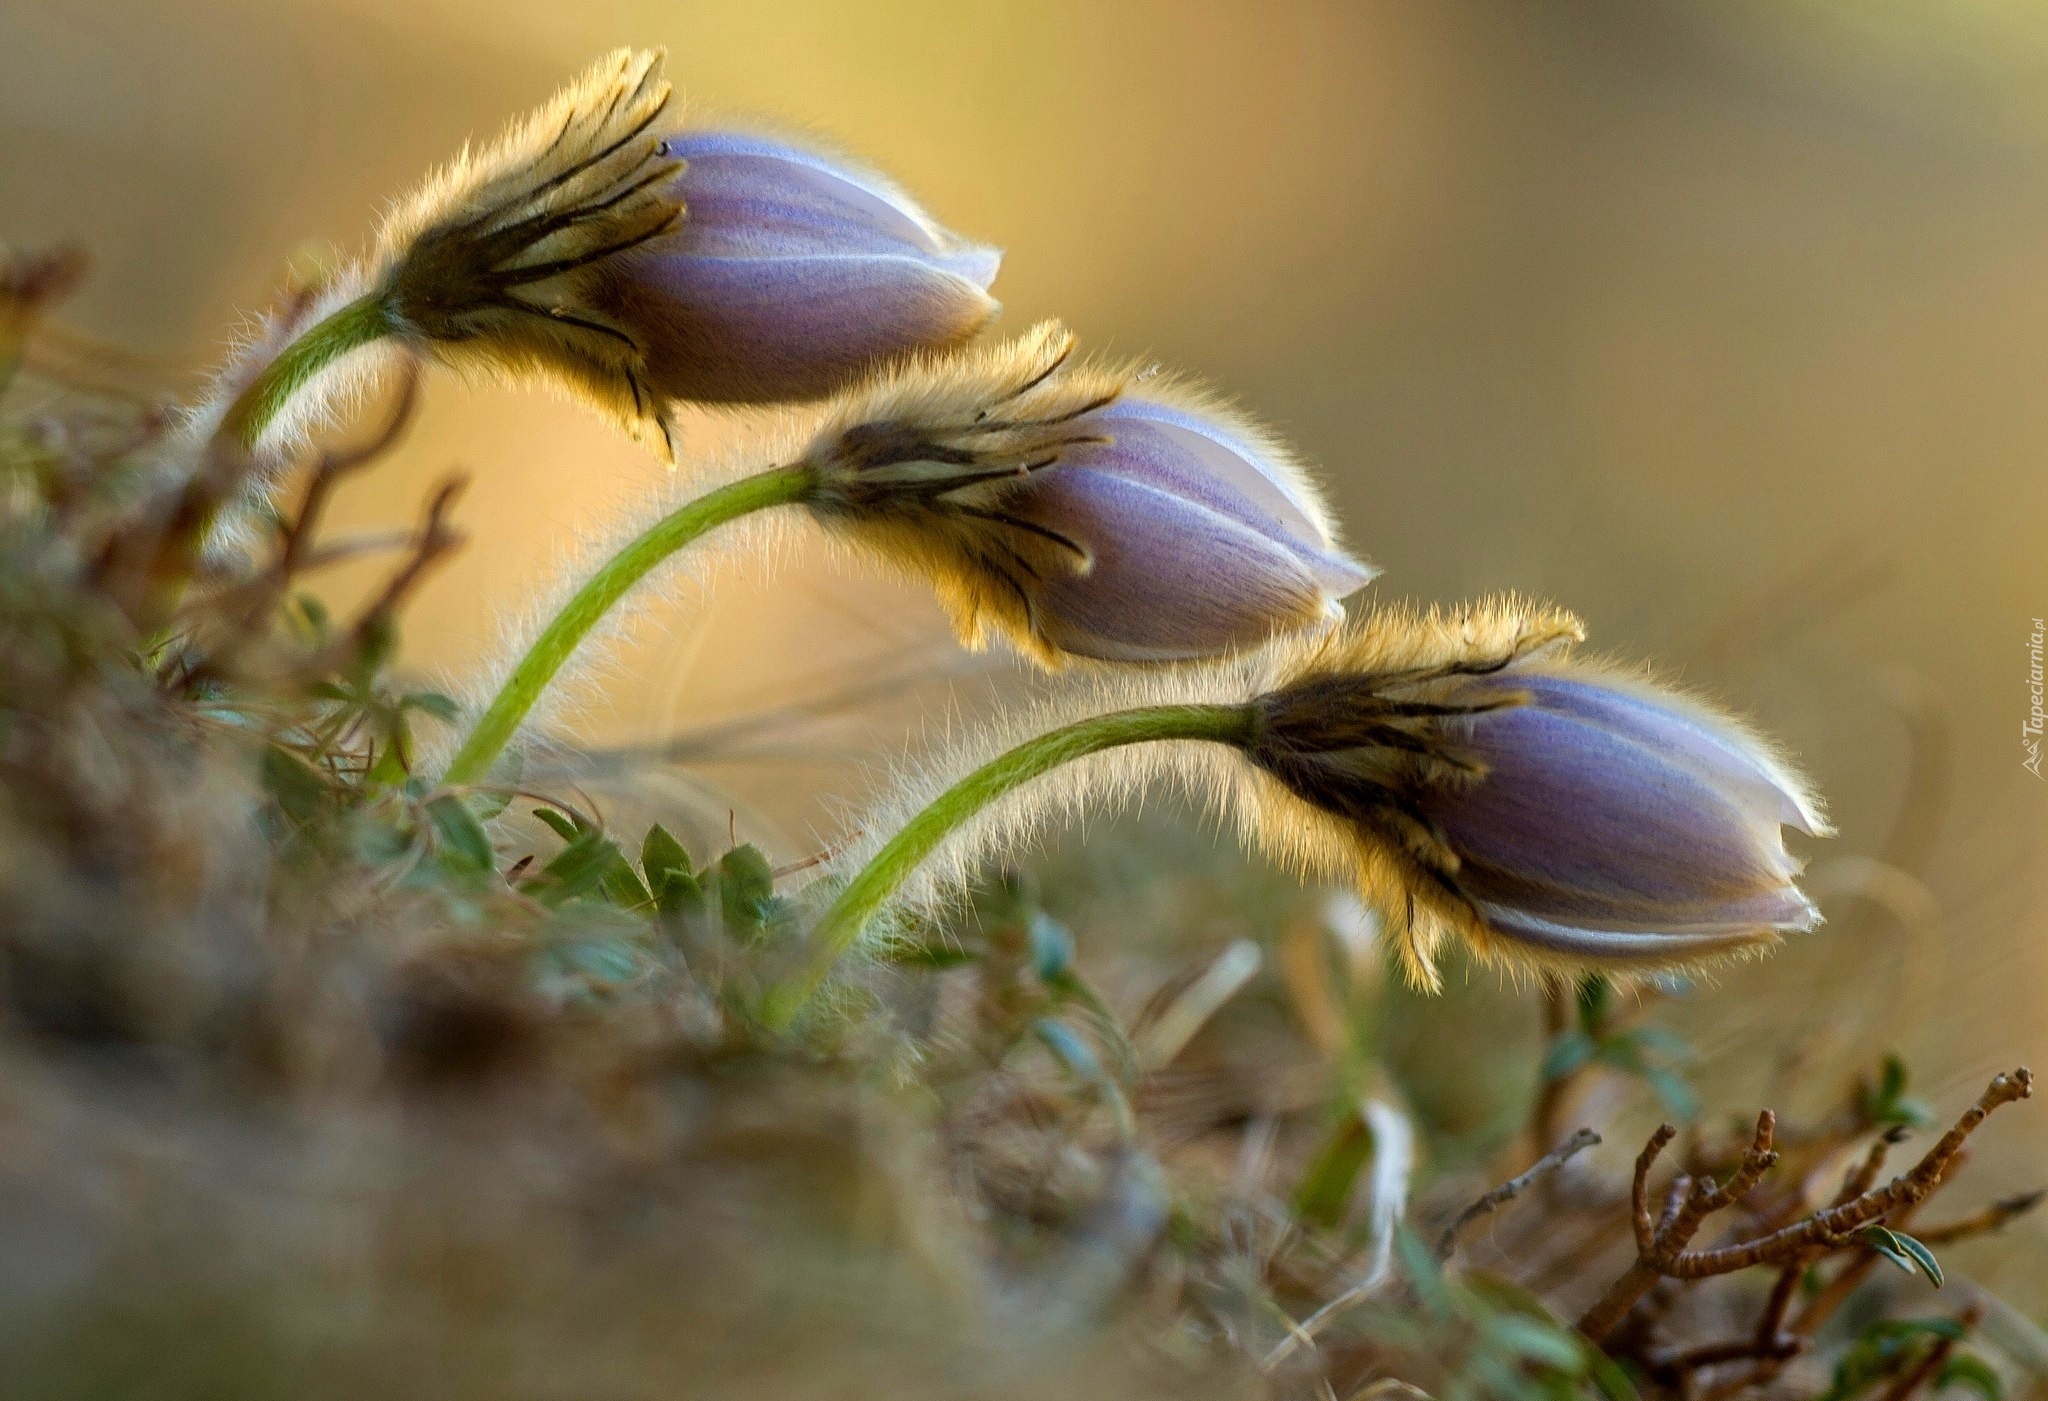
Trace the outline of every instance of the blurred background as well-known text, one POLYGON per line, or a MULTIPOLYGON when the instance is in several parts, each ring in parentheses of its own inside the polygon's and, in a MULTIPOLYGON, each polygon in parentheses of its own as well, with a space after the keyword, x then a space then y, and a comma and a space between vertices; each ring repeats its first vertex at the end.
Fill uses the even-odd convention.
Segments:
MULTIPOLYGON (((1752 1106, 1790 1066, 1821 1100, 1889 1048, 1919 1066, 1916 1092, 1948 1109, 2014 1062, 2048 1063, 2047 786, 2021 768, 2032 619, 2048 614, 2048 9, 1986 0, 1555 0, 1194 3, 1189 0, 586 0, 12 0, 0 10, 0 238, 82 240, 97 262, 71 329, 143 351, 164 383, 191 383, 287 272, 362 241, 384 200, 617 44, 662 44, 694 111, 810 129, 890 170, 963 234, 1007 247, 1004 328, 1059 314, 1094 347, 1153 356, 1217 381, 1320 464, 1353 546, 1387 570, 1376 595, 1445 602, 1500 588, 1554 597, 1584 614, 1600 647, 1663 662, 1779 733, 1817 775, 1843 831, 1813 855, 1832 923, 1775 959, 1693 993, 1674 1014, 1705 1054, 1697 1079, 1712 1113, 1752 1106)), ((948 706, 975 708, 1019 680, 1002 661, 958 656, 929 598, 799 549, 775 571, 733 564, 654 610, 591 686, 571 733, 594 747, 679 742, 685 782, 788 859, 828 844, 883 759, 916 743, 948 706)), ((404 522, 439 472, 470 469, 469 549, 425 590, 406 652, 459 682, 578 542, 664 482, 665 468, 572 406, 438 378, 402 455, 345 495, 337 527, 404 522)), ((2048 1155, 2048 1112, 2006 1118, 1978 1144, 1985 1194, 2037 1186, 2048 1155)), ((1526 1020, 1533 999, 1476 974, 1477 997, 1526 1020)), ((711 420, 690 422, 686 454, 719 442, 711 420)))

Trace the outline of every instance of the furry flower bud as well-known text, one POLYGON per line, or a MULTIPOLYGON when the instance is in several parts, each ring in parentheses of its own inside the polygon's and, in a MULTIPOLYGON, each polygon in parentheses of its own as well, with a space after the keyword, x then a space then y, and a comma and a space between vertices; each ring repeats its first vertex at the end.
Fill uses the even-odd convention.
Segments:
POLYGON ((622 255, 671 233, 684 214, 672 185, 683 163, 665 150, 662 123, 672 92, 660 73, 660 52, 619 50, 602 60, 575 83, 481 151, 466 151, 392 211, 379 233, 372 292, 394 332, 451 360, 504 372, 547 371, 632 423, 666 422, 648 378, 643 333, 608 314, 603 304, 622 255))
POLYGON ((632 426, 652 425, 669 442, 669 401, 752 403, 816 397, 839 388, 880 359, 955 345, 977 332, 996 308, 986 292, 1001 256, 946 232, 885 180, 787 143, 727 132, 676 130, 659 52, 620 50, 485 149, 465 153, 395 209, 381 229, 368 292, 390 331, 449 362, 505 373, 547 372, 632 426))
POLYGON ((600 302, 615 323, 633 328, 644 354, 646 381, 657 394, 698 401, 748 403, 819 397, 842 387, 872 363, 910 351, 946 348, 972 337, 997 309, 987 292, 1001 262, 998 250, 970 244, 938 225, 904 193, 882 177, 783 141, 725 131, 687 130, 664 141, 662 152, 685 163, 669 191, 685 205, 688 217, 670 233, 624 257, 600 302))
POLYGON ((1000 632, 1048 666, 1070 657, 1146 662, 1210 656, 1252 646, 1280 633, 1324 626, 1342 615, 1336 600, 1366 583, 1375 572, 1338 550, 1327 511, 1307 474, 1283 447, 1241 417, 1185 387, 1154 381, 1138 385, 1132 371, 1070 364, 1072 337, 1048 322, 1007 347, 920 361, 851 395, 806 453, 818 483, 809 503, 823 520, 884 557, 930 577, 970 646, 1000 632))
POLYGON ((1579 625, 1567 615, 1503 602, 1419 620, 1381 619, 1320 651, 1259 700, 1253 764, 1314 811, 1309 847, 1344 850, 1393 922, 1413 971, 1432 981, 1431 950, 1445 934, 1463 936, 1483 958, 1556 969, 1653 970, 1687 966, 1758 948, 1817 922, 1817 912, 1793 881, 1801 866, 1783 847, 1782 826, 1822 835, 1828 826, 1805 784, 1763 741, 1726 715, 1639 676, 1567 656, 1579 625))

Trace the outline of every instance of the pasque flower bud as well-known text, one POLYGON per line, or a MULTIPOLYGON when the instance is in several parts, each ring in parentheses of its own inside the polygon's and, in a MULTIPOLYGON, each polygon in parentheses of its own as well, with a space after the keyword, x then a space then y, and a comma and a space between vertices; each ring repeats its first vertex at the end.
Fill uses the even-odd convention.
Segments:
POLYGON ((344 273, 322 298, 332 312, 282 351, 227 413, 226 426, 249 445, 289 416, 286 409, 327 366, 365 345, 394 337, 454 365, 501 373, 549 375, 634 427, 653 427, 668 444, 670 401, 756 403, 823 396, 887 357, 952 346, 975 333, 996 308, 986 293, 1001 257, 948 234, 884 179, 782 141, 677 127, 657 51, 617 51, 487 147, 465 152, 392 209, 369 261, 344 273))
POLYGON ((1008 346, 921 360, 850 395, 805 454, 819 481, 809 501, 820 518, 886 559, 930 577, 970 646, 999 632, 1048 665, 1070 657, 1146 662, 1211 656, 1258 644, 1279 633, 1326 625, 1342 615, 1335 600, 1365 584, 1375 573, 1337 549, 1327 511, 1306 472, 1281 445, 1237 414, 1185 387, 1118 369, 1071 364, 1072 337, 1048 322, 1008 346))
POLYGON ((1128 798, 1157 779, 1175 779, 1272 856, 1311 874, 1353 882, 1374 906, 1415 982, 1437 988, 1436 951, 1447 938, 1462 941, 1480 961, 1549 973, 1633 975, 1702 965, 1768 947, 1785 931, 1810 929, 1819 915, 1793 881, 1801 867, 1784 849, 1781 827, 1827 833, 1817 800, 1767 743, 1724 714, 1637 675, 1568 655, 1582 630, 1571 615, 1503 598, 1449 613, 1380 612, 1339 632, 1296 636, 1218 664, 1113 672, 991 732, 969 736, 929 771, 911 777, 869 837, 844 855, 848 875, 815 924, 813 960, 776 1004, 776 1019, 787 1024, 892 900, 928 908, 988 859, 1056 818, 1128 798))
POLYGON ((1801 865, 1783 849, 1781 826, 1820 835, 1829 829, 1807 786, 1763 741, 1725 714, 1638 675, 1567 655, 1580 630, 1569 615, 1501 601, 1426 619, 1383 618, 1294 661, 1285 680, 1258 698, 1250 760, 1274 785, 1264 804, 1304 807, 1298 821, 1279 820, 1326 864, 1350 864, 1387 913, 1415 972, 1433 979, 1432 950, 1444 935, 1463 936, 1483 957, 1539 967, 1644 970, 1682 967, 1750 950, 1817 923, 1817 911, 1793 882, 1801 865))
POLYGON ((600 305, 622 255, 669 234, 684 216, 672 186, 683 164, 663 147, 671 87, 660 75, 660 52, 620 50, 606 57, 548 104, 519 121, 487 148, 464 152, 393 210, 381 227, 370 273, 370 294, 392 332, 455 362, 506 372, 540 371, 552 374, 632 423, 666 423, 659 399, 647 376, 642 334, 606 313, 600 305))
POLYGON ((911 350, 949 347, 975 334, 997 307, 986 293, 1001 263, 998 250, 968 243, 934 223, 908 196, 880 176, 781 140, 726 131, 686 130, 665 140, 660 150, 685 164, 668 191, 683 202, 688 214, 670 233, 622 257, 599 291, 599 305, 614 322, 631 329, 642 349, 645 381, 659 395, 706 402, 759 402, 817 397, 839 389, 874 362, 911 350))

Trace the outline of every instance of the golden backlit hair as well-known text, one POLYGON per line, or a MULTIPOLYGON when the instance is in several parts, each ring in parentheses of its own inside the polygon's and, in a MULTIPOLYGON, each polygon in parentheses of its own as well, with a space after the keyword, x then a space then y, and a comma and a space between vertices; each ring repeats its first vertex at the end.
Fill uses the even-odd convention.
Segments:
MULTIPOLYGON (((1231 745, 1177 740, 1129 745, 1066 764, 1001 800, 961 827, 906 887, 901 904, 908 915, 932 917, 957 898, 977 872, 1059 823, 1112 808, 1159 782, 1180 788, 1223 823, 1235 826, 1248 846, 1304 877, 1350 884, 1376 913, 1410 980, 1429 991, 1441 987, 1436 958, 1447 940, 1460 941, 1478 962, 1517 974, 1574 975, 1593 969, 1622 979, 1681 968, 1696 968, 1768 949, 1779 937, 1769 929, 1706 938, 1646 937, 1597 960, 1576 958, 1512 939, 1493 927, 1396 839, 1307 802, 1231 745)), ((1384 608, 1333 635, 1286 638, 1227 661, 1097 675, 1028 711, 975 727, 934 761, 901 775, 890 798, 860 824, 866 836, 834 862, 840 876, 858 869, 890 834, 968 771, 1032 736, 1089 716, 1137 706, 1186 703, 1239 704, 1325 674, 1414 679, 1511 662, 1522 674, 1546 670, 1599 675, 1604 683, 1650 691, 1652 683, 1621 668, 1571 655, 1584 632, 1575 616, 1544 604, 1505 595, 1450 609, 1384 608)), ((1819 830, 1826 830, 1817 800, 1789 764, 1749 730, 1738 727, 1819 830)), ((1724 731, 1735 722, 1693 698, 1680 698, 1678 705, 1724 731)), ((1669 708, 1675 693, 1658 684, 1654 696, 1669 708)))
MULTIPOLYGON (((979 650, 1001 635, 1041 665, 1053 670, 1074 660, 1048 637, 1014 580, 1015 570, 1086 572, 1093 562, 1055 540, 991 523, 1006 497, 1074 444, 1104 441, 1100 427, 1078 421, 1121 398, 1142 380, 1144 397, 1215 422, 1254 453, 1315 526, 1325 548, 1336 548, 1333 517, 1313 476, 1278 438, 1206 390, 1134 363, 1076 360, 1073 335, 1057 321, 1044 321, 1011 341, 907 358, 836 401, 807 455, 826 483, 815 505, 821 518, 861 551, 932 585, 964 645, 979 650), (876 471, 862 462, 863 454, 904 451, 914 444, 935 455, 876 471)), ((1322 620, 1321 607, 1293 621, 1304 627, 1322 620)))
POLYGON ((627 332, 595 308, 594 288, 609 275, 605 260, 673 230, 684 210, 673 188, 684 163, 665 153, 670 85, 661 74, 663 51, 619 49, 603 58, 543 106, 516 120, 493 142, 464 150, 396 204, 381 224, 369 270, 369 281, 384 289, 402 328, 426 342, 438 357, 459 368, 507 378, 535 374, 555 380, 673 453, 667 407, 646 388, 642 352, 627 332))

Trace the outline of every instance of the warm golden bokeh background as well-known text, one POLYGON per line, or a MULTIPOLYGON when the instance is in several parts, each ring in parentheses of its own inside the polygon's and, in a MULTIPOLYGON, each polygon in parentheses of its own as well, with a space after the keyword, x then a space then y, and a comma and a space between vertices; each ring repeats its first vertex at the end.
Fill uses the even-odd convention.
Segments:
MULTIPOLYGON (((1661 657, 1786 735, 1835 802, 1844 854, 1874 854, 1898 818, 1909 746, 1898 697, 1947 745, 1946 815, 1926 870, 1943 927, 1850 918, 1698 999, 1686 1014, 1715 1057, 1709 1101, 1734 1106, 1757 1092, 1775 1047, 1811 1040, 1828 1075, 1894 1043, 1928 1070, 1922 1089, 1949 1105, 2016 1060, 2048 1061, 2048 918, 2041 901, 2047 788, 2020 768, 2030 619, 2048 612, 2048 8, 1986 0, 1554 0, 1190 3, 1186 0, 9 0, 0 16, 0 236, 23 242, 77 235, 99 259, 73 324, 186 366, 203 366, 311 239, 353 248, 385 197, 612 45, 662 43, 694 107, 811 127, 893 171, 954 228, 1005 246, 1006 325, 1057 312, 1095 345, 1154 355, 1222 382, 1323 465, 1355 546, 1387 569, 1385 593, 1440 601, 1505 587, 1551 595, 1583 611, 1604 646, 1661 657)), ((959 672, 928 599, 818 561, 794 562, 772 584, 728 569, 698 598, 659 609, 582 718, 584 736, 609 743, 693 730, 828 689, 923 669, 914 699, 985 696, 987 680, 959 672)), ((402 458, 351 491, 348 523, 397 521, 447 465, 473 468, 469 552, 430 587, 409 637, 410 654, 470 667, 575 536, 604 524, 663 470, 571 406, 439 380, 402 458)), ((912 734, 907 696, 791 730, 773 761, 726 753, 700 773, 801 851, 832 823, 815 798, 912 734)), ((2048 1108, 2034 1107, 1985 1136, 1985 1191, 2034 1186, 2048 1157, 2048 1108)))

